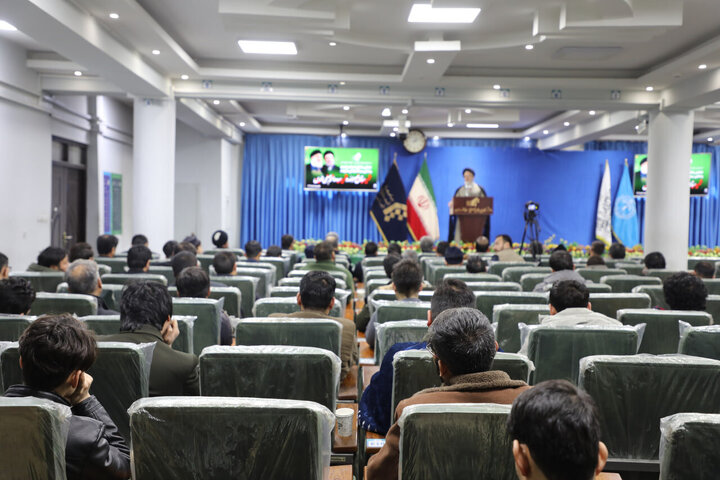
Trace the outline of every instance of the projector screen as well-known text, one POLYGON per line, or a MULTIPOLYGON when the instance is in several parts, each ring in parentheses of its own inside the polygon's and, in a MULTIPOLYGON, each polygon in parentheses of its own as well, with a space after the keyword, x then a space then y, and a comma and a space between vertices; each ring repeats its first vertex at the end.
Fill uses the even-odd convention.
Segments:
POLYGON ((378 149, 329 147, 305 146, 304 151, 305 179, 304 190, 369 191, 373 192, 378 190, 378 168, 379 158, 378 149))
MULTIPOLYGON (((711 153, 696 153, 691 155, 690 165, 689 186, 691 195, 703 195, 708 194, 711 164, 711 153)), ((634 173, 634 191, 635 195, 645 195, 647 192, 647 171, 648 159, 646 154, 635 154, 634 173)))

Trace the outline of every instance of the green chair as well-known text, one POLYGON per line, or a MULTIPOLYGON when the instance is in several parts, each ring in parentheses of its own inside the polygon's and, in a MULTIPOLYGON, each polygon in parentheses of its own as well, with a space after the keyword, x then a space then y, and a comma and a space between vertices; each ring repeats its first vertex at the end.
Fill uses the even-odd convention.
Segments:
POLYGON ((647 294, 641 293, 590 293, 590 301, 593 311, 601 313, 612 318, 617 318, 617 311, 622 309, 635 308, 651 308, 650 298, 647 294))
MULTIPOLYGON (((271 298, 278 297, 286 297, 296 298, 299 291, 299 286, 278 286, 271 288, 270 295, 271 298)), ((340 311, 343 312, 346 310, 348 300, 350 299, 351 292, 348 290, 336 289, 334 293, 336 302, 339 303, 340 311)))
POLYGON ((661 437, 660 442, 660 480, 715 480, 720 469, 720 456, 716 455, 720 447, 720 415, 712 414, 679 413, 661 419, 660 424, 661 437))
POLYGON ((501 349, 506 352, 518 352, 521 347, 519 324, 534 325, 539 324, 539 315, 549 315, 549 305, 545 304, 529 304, 525 305, 511 304, 502 304, 493 306, 492 322, 497 325, 496 332, 496 339, 501 349))
POLYGON ((549 275, 553 270, 549 267, 537 267, 530 264, 526 266, 512 266, 504 268, 502 274, 502 280, 506 282, 515 282, 519 283, 521 278, 525 274, 543 273, 549 275))
POLYGON ((99 256, 94 259, 98 265, 104 265, 110 267, 111 270, 110 273, 124 273, 127 265, 127 261, 126 257, 118 258, 120 257, 99 257, 99 256))
POLYGON ((11 272, 9 276, 23 278, 28 281, 36 292, 56 292, 57 286, 64 281, 64 272, 11 272))
MULTIPOLYGON (((279 313, 288 314, 300 311, 300 307, 297 303, 296 298, 288 297, 269 297, 257 300, 253 308, 253 313, 254 317, 267 317, 274 313, 279 313)), ((343 313, 340 309, 340 306, 337 302, 332 308, 330 312, 330 316, 337 317, 343 317, 343 313)))
POLYGON ((394 301, 385 302, 381 301, 376 303, 377 316, 376 321, 378 325, 383 323, 404 320, 427 320, 427 313, 430 309, 430 303, 421 301, 416 302, 394 301))
POLYGON ((407 407, 398 421, 400 428, 400 440, 399 467, 403 479, 416 480, 432 478, 455 479, 486 478, 500 480, 514 480, 516 476, 515 464, 512 451, 512 439, 505 433, 507 420, 511 406, 495 404, 426 404, 407 407))
MULTIPOLYGON (((305 276, 310 270, 296 270, 289 271, 288 278, 301 278, 305 276)), ((346 283, 346 276, 344 272, 334 270, 332 271, 325 272, 334 277, 336 281, 341 280, 346 283)))
POLYGON ((488 319, 492 318, 494 305, 507 304, 540 304, 547 305, 548 301, 548 297, 547 293, 529 292, 478 292, 474 292, 476 299, 476 306, 488 319))
POLYGON ((33 316, 28 316, 6 315, 0 314, 0 342, 16 342, 24 331, 37 317, 33 316))
POLYGON ((501 276, 488 273, 447 273, 443 276, 443 280, 452 279, 458 280, 462 281, 466 283, 475 282, 501 282, 502 280, 501 276))
POLYGON ((36 298, 31 307, 30 313, 37 316, 47 314, 53 314, 70 313, 78 316, 91 315, 97 314, 97 299, 90 295, 63 293, 37 292, 36 298))
POLYGON ((365 273, 363 278, 365 282, 370 280, 377 279, 382 279, 386 280, 386 283, 390 281, 385 272, 384 269, 382 270, 369 270, 366 274, 365 273))
POLYGON ((239 346, 233 347, 216 346, 207 348, 199 355, 201 396, 210 396, 274 398, 314 401, 334 412, 336 403, 341 365, 339 357, 328 350, 310 347, 282 346, 239 346))
POLYGON ((706 302, 706 311, 712 315, 715 324, 720 324, 720 295, 708 295, 706 302))
POLYGON ((228 248, 226 249, 216 249, 204 250, 203 254, 214 256, 218 253, 225 251, 229 251, 235 254, 238 260, 245 257, 245 250, 238 248, 228 248))
POLYGON ((708 294, 712 295, 716 295, 720 294, 720 278, 715 278, 713 279, 703 279, 703 282, 708 290, 708 294))
MULTIPOLYGON (((239 289, 235 287, 229 287, 210 287, 210 290, 208 298, 217 299, 224 299, 224 309, 229 316, 240 317, 241 299, 241 293, 239 289)), ((167 288, 172 297, 178 297, 177 287, 172 286, 167 288)))
POLYGON ((160 397, 140 400, 131 406, 133 477, 140 479, 266 479, 321 480, 329 475, 332 430, 335 422, 334 413, 313 402, 250 398, 160 397), (172 461, 160 461, 161 457, 172 461))
POLYGON ((706 261, 711 263, 715 265, 717 265, 719 260, 717 257, 689 257, 688 260, 688 270, 692 270, 695 268, 696 264, 700 262, 701 261, 706 261))
POLYGON ((628 273, 626 270, 614 268, 586 268, 579 268, 575 271, 585 279, 589 280, 595 283, 599 283, 602 277, 608 276, 619 275, 627 275, 628 273))
MULTIPOLYGON (((193 353, 193 330, 196 317, 194 316, 173 315, 172 318, 177 321, 178 325, 179 334, 172 345, 172 349, 187 353, 193 353)), ((119 315, 111 315, 109 316, 89 316, 81 317, 80 320, 85 324, 87 328, 95 332, 96 336, 111 335, 117 334, 120 330, 121 323, 119 315)))
POLYGON ((695 356, 720 360, 720 325, 716 325, 696 327, 692 326, 688 323, 680 321, 680 341, 678 349, 678 353, 686 355, 695 356))
POLYGON ((204 254, 197 255, 197 259, 201 267, 206 273, 210 274, 210 268, 213 264, 214 256, 216 255, 212 254, 212 255, 206 253, 204 254))
POLYGON ((50 480, 66 480, 66 465, 65 458, 67 433, 72 415, 70 408, 52 401, 32 397, 14 398, 0 397, 0 449, 3 453, 2 467, 4 477, 10 479, 28 478, 50 480))
POLYGON ((422 342, 428 331, 427 320, 402 320, 379 324, 377 328, 376 343, 374 350, 375 356, 375 364, 380 365, 388 350, 397 343, 414 342, 422 342))
POLYGON ((0 387, 0 391, 5 392, 6 389, 13 385, 23 383, 22 371, 19 365, 19 346, 18 342, 0 342, 0 387))
POLYGON ((657 307, 662 309, 669 310, 669 307, 666 302, 664 297, 663 286, 661 285, 641 285, 633 288, 632 293, 641 293, 646 294, 650 297, 651 307, 657 307))
POLYGON ((241 294, 241 316, 245 317, 251 315, 252 308, 255 301, 257 288, 260 281, 259 277, 247 276, 231 276, 211 276, 210 279, 217 282, 223 283, 229 287, 234 287, 239 289, 241 294))
POLYGON ((274 345, 312 347, 329 350, 340 357, 342 326, 339 322, 328 319, 278 318, 247 318, 240 320, 236 327, 236 344, 253 346, 266 345, 274 345))
POLYGON ((175 285, 175 278, 174 273, 172 267, 168 266, 156 266, 150 265, 147 274, 154 274, 161 275, 165 277, 167 281, 167 285, 175 285))
POLYGON ((520 279, 521 290, 525 292, 532 292, 536 285, 543 282, 548 275, 544 273, 526 273, 521 276, 520 279))
POLYGON ((262 262, 267 263, 273 264, 276 269, 277 278, 279 279, 285 277, 287 273, 291 270, 290 265, 290 260, 286 258, 278 257, 272 257, 262 256, 262 262))
MULTIPOLYGON (((263 298, 267 296, 270 288, 274 284, 271 280, 273 272, 267 269, 249 268, 238 268, 237 273, 238 276, 247 277, 254 277, 258 279, 258 281, 255 287, 255 295, 252 299, 263 298)), ((227 276, 217 276, 213 274, 211 269, 211 278, 216 278, 221 282, 229 284, 223 280, 227 276)))
POLYGON ((441 281, 446 274, 459 273, 466 273, 467 271, 465 265, 453 265, 437 264, 429 263, 428 266, 428 275, 426 278, 431 284, 435 285, 441 281))
POLYGON ((614 268, 618 269, 622 269, 626 271, 630 275, 642 275, 643 273, 644 267, 643 263, 627 262, 617 262, 614 267, 614 268))
POLYGON ((272 263, 266 262, 260 262, 238 261, 237 266, 238 274, 241 270, 248 269, 262 269, 269 270, 271 273, 268 279, 268 285, 272 286, 277 284, 277 280, 282 277, 279 275, 277 266, 272 263))
POLYGON ((610 285, 605 284, 601 283, 586 283, 585 286, 591 294, 594 293, 612 293, 612 289, 610 285))
POLYGON ((223 308, 223 299, 178 298, 172 298, 174 315, 195 316, 196 318, 193 325, 193 352, 200 352, 207 346, 218 345, 220 342, 220 334, 221 312, 223 308))
POLYGON ((622 309, 617 311, 617 319, 626 325, 636 325, 643 323, 647 325, 639 348, 638 353, 665 354, 677 353, 680 336, 678 320, 682 320, 694 326, 706 326, 712 324, 712 316, 706 312, 646 309, 622 309))
POLYGON ((124 273, 114 273, 110 274, 106 274, 101 277, 103 284, 111 284, 124 285, 130 282, 139 280, 156 282, 166 286, 168 285, 167 277, 161 274, 143 273, 134 274, 124 273))
POLYGON ((610 275, 601 277, 600 281, 611 286, 613 293, 631 293, 633 288, 640 285, 662 285, 662 281, 658 278, 639 275, 610 275))
POLYGON ((445 261, 444 257, 435 255, 420 257, 420 262, 423 272, 423 277, 427 279, 430 275, 430 271, 429 269, 431 265, 444 265, 445 261))
POLYGON ((646 276, 659 278, 662 282, 669 277, 676 273, 680 272, 675 270, 659 269, 648 269, 645 274, 646 276))
MULTIPOLYGON (((104 284, 100 297, 105 303, 108 309, 119 311, 120 302, 124 285, 109 284, 105 285, 104 284)), ((62 282, 57 286, 56 293, 70 293, 67 282, 62 282)))
POLYGON ((505 352, 496 352, 491 369, 505 372, 512 379, 528 382, 535 367, 532 361, 527 356, 520 354, 505 352))
MULTIPOLYGON (((368 296, 367 305, 371 315, 374 311, 379 301, 396 301, 397 299, 394 290, 376 289, 368 296)), ((434 292, 423 290, 419 292, 418 297, 421 301, 430 302, 434 292)))
POLYGON ((364 283, 366 295, 368 296, 372 294, 376 290, 380 287, 387 285, 389 283, 389 279, 374 279, 364 283))
POLYGON ((522 266, 535 266, 532 264, 528 265, 528 262, 508 262, 499 261, 495 262, 492 262, 488 268, 488 273, 501 276, 505 268, 522 266))
POLYGON ((475 291, 484 291, 497 292, 502 291, 521 292, 522 290, 520 284, 515 282, 467 282, 466 284, 470 290, 475 291))
POLYGON ((582 325, 571 327, 539 326, 524 327, 521 332, 521 337, 528 334, 528 357, 535 365, 535 369, 532 383, 537 384, 546 380, 564 379, 576 384, 578 380, 580 359, 592 355, 633 355, 638 352, 639 340, 642 336, 643 327, 613 326, 598 326, 582 325))

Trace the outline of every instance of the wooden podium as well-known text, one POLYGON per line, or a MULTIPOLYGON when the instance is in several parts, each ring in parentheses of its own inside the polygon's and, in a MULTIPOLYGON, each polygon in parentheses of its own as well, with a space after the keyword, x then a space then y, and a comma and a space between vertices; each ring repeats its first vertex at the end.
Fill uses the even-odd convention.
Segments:
POLYGON ((461 231, 461 238, 463 242, 474 242, 478 237, 483 235, 488 216, 493 213, 493 197, 453 197, 451 214, 457 216, 461 231))

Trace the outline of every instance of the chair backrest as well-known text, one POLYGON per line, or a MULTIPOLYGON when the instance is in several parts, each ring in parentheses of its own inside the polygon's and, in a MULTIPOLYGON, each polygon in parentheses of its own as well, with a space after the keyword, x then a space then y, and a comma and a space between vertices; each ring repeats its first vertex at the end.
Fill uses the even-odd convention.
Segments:
MULTIPOLYGON (((237 317, 240 317, 241 302, 241 293, 239 289, 235 287, 217 287, 211 286, 208 298, 215 299, 224 299, 223 309, 230 315, 237 317)), ((172 297, 178 297, 177 287, 171 286, 167 288, 172 297)))
POLYGON ((641 328, 637 328, 625 326, 595 326, 583 325, 571 327, 565 327, 543 326, 525 327, 528 334, 528 357, 532 360, 536 367, 533 377, 534 385, 546 380, 565 379, 577 385, 579 370, 579 362, 581 358, 593 355, 633 355, 637 352, 641 328))
MULTIPOLYGON (((177 321, 178 325, 179 334, 172 345, 172 349, 187 353, 193 353, 193 330, 196 316, 178 315, 173 315, 172 318, 177 321)), ((119 315, 110 315, 108 316, 87 316, 79 318, 83 323, 98 336, 105 335, 112 335, 117 334, 120 330, 121 323, 119 315)))
POLYGON ((611 286, 603 283, 588 283, 585 285, 591 295, 593 293, 612 293, 612 289, 611 286))
POLYGON ((258 277, 248 276, 226 276, 210 276, 211 281, 215 281, 223 283, 228 286, 238 288, 241 294, 241 315, 238 316, 250 316, 257 295, 256 292, 260 280, 258 277))
POLYGON ((95 257, 95 262, 99 265, 105 265, 110 267, 111 271, 110 273, 123 273, 127 264, 127 257, 101 257, 97 256, 99 257, 95 257))
POLYGON ((399 422, 401 431, 399 468, 402 473, 402 478, 415 480, 433 478, 453 479, 474 478, 491 478, 497 480, 513 480, 517 478, 512 451, 512 440, 506 432, 506 425, 511 406, 494 404, 427 404, 409 406, 404 410, 399 422))
POLYGON ((209 269, 213 262, 215 254, 210 254, 204 253, 206 254, 201 254, 196 256, 198 261, 199 262, 201 267, 205 272, 209 274, 209 269))
POLYGON ((310 347, 282 346, 239 346, 233 347, 216 346, 207 348, 199 355, 200 371, 200 386, 201 396, 251 396, 261 398, 276 398, 313 401, 325 406, 334 412, 341 366, 339 357, 328 350, 310 347))
POLYGON ((625 269, 611 268, 588 268, 577 268, 576 272, 581 275, 584 279, 589 280, 596 283, 600 282, 602 277, 608 276, 619 275, 627 275, 628 273, 625 269))
POLYGON ((361 264, 364 268, 369 267, 378 266, 382 266, 386 255, 379 255, 372 257, 362 257, 361 264))
POLYGON ((716 324, 720 324, 720 295, 708 295, 706 302, 706 311, 711 314, 716 324))
POLYGON ((241 320, 237 325, 235 331, 236 344, 256 346, 261 345, 278 345, 312 347, 326 349, 340 356, 342 326, 339 322, 330 319, 298 318, 247 318, 241 320))
POLYGON ((0 386, 2 387, 1 391, 3 392, 12 385, 23 383, 22 371, 19 365, 19 342, 0 342, 0 386))
POLYGON ((521 347, 519 324, 534 325, 539 324, 539 315, 548 315, 550 313, 548 304, 528 304, 524 305, 512 304, 500 304, 493 307, 492 321, 497 324, 496 335, 496 339, 500 348, 506 352, 518 352, 521 347))
POLYGON ((374 279, 367 281, 364 283, 366 295, 370 295, 371 294, 380 287, 384 286, 389 284, 389 279, 374 279))
POLYGON ((24 331, 37 317, 33 316, 4 315, 0 314, 0 342, 16 342, 24 331))
POLYGON ((168 284, 167 278, 164 275, 151 273, 139 273, 135 274, 123 273, 102 274, 101 279, 104 284, 115 284, 124 285, 130 282, 140 280, 157 282, 167 286, 168 284))
POLYGON ((600 436, 609 449, 610 456, 615 458, 658 459, 660 436, 658 432, 661 418, 680 412, 720 413, 720 361, 681 355, 666 355, 658 356, 641 354, 632 356, 592 356, 583 358, 580 363, 579 386, 592 396, 598 408, 602 432, 600 436))
POLYGON ((281 257, 270 257, 262 256, 262 262, 267 263, 273 264, 276 269, 276 274, 278 279, 285 277, 287 273, 291 270, 290 265, 290 259, 281 257))
MULTIPOLYGON (((274 313, 279 313, 288 314, 300 311, 300 307, 297 303, 297 299, 292 297, 269 297, 258 299, 253 307, 253 315, 256 317, 267 317, 274 313)), ((333 306, 330 312, 330 316, 338 317, 342 317, 344 313, 340 309, 340 305, 336 302, 333 306)))
POLYGON ((645 273, 646 276, 657 277, 663 282, 667 278, 671 276, 676 273, 681 272, 676 270, 658 269, 648 269, 645 273))
POLYGON ((718 260, 720 260, 718 257, 689 257, 687 265, 688 265, 688 270, 692 270, 695 268, 696 264, 702 261, 710 262, 712 264, 716 266, 718 265, 718 260))
POLYGON ((63 293, 37 292, 36 298, 31 307, 30 313, 37 316, 47 314, 53 314, 70 313, 78 316, 91 315, 97 314, 98 303, 96 298, 90 295, 63 293))
POLYGON ((720 456, 716 455, 720 447, 720 415, 712 414, 678 413, 661 419, 660 426, 661 435, 660 444, 660 480, 713 480, 717 478, 717 473, 720 469, 720 456))
POLYGON ((55 292, 58 284, 62 283, 64 280, 64 272, 11 272, 10 276, 22 278, 30 282, 35 292, 55 292))
POLYGON ((460 280, 466 283, 473 282, 499 282, 503 280, 501 276, 488 273, 447 273, 443 275, 443 280, 449 279, 453 279, 460 280))
POLYGON ((69 407, 52 401, 30 397, 8 398, 0 396, 0 450, 3 454, 2 466, 3 477, 15 479, 28 478, 48 480, 66 480, 66 466, 65 459, 67 434, 72 414, 69 407))
POLYGON ((680 329, 681 333, 678 351, 681 354, 715 359, 720 361, 720 325, 716 325, 696 327, 684 322, 680 322, 680 329))
POLYGON ((427 333, 428 329, 427 320, 401 320, 378 324, 377 329, 376 342, 374 350, 376 364, 380 364, 388 350, 397 343, 412 342, 422 342, 427 333))
POLYGON ((382 270, 371 270, 364 274, 363 279, 365 282, 370 280, 377 279, 385 279, 387 284, 390 280, 385 273, 384 269, 382 270))
POLYGON ((524 273, 520 278, 521 290, 527 292, 532 292, 536 285, 543 282, 547 275, 546 273, 524 273))
POLYGON ((522 291, 521 284, 514 282, 467 282, 466 285, 473 291, 491 291, 495 292, 502 291, 509 291, 518 292, 522 291))
MULTIPOLYGON (((262 298, 267 297, 270 287, 274 285, 272 281, 273 272, 269 269, 238 267, 237 271, 237 275, 245 277, 254 277, 258 279, 258 283, 256 285, 255 298, 262 298)), ((215 276, 211 268, 211 277, 216 278, 217 277, 218 281, 228 284, 222 280, 226 278, 225 276, 215 276)))
POLYGON ((617 311, 617 319, 626 325, 636 325, 642 323, 647 324, 638 353, 667 354, 677 352, 680 337, 678 320, 682 320, 694 326, 704 326, 712 324, 712 316, 706 312, 650 309, 622 309, 617 311))
POLYGON ((511 379, 524 381, 529 383, 531 375, 535 368, 533 362, 526 356, 521 354, 504 352, 496 352, 491 369, 502 371, 508 374, 511 379))
POLYGON ((296 297, 299 292, 299 286, 287 286, 282 284, 275 287, 270 288, 270 298, 281 297, 296 297))
POLYGON ((467 271, 465 265, 454 265, 436 264, 432 263, 428 265, 428 275, 426 278, 430 283, 434 285, 438 283, 443 279, 445 274, 452 273, 466 273, 467 271))
POLYGON ((131 407, 133 478, 170 479, 174 478, 255 479, 278 480, 290 479, 307 480, 322 480, 328 476, 334 415, 325 408, 312 402, 250 398, 160 397, 139 400, 131 407), (173 461, 159 461, 160 457, 173 461))
POLYGON ((634 287, 641 285, 662 285, 662 280, 656 277, 651 277, 639 275, 631 275, 610 275, 601 277, 600 282, 610 285, 614 293, 630 293, 634 287))
POLYGON ((633 275, 641 275, 644 268, 644 264, 642 263, 630 262, 626 261, 624 262, 616 262, 613 268, 626 270, 628 274, 633 275))
POLYGON ((220 344, 220 331, 221 313, 223 306, 223 299, 174 298, 172 298, 173 308, 173 314, 178 315, 195 316, 196 318, 193 327, 193 352, 197 353, 207 346, 216 345, 220 344))
POLYGON ((703 282, 708 290, 708 294, 712 295, 716 295, 720 294, 720 278, 714 278, 712 279, 703 279, 703 282))
POLYGON ((416 302, 398 301, 378 301, 375 306, 377 313, 376 321, 378 325, 384 323, 393 321, 414 319, 418 320, 427 319, 427 313, 430 308, 430 302, 420 301, 416 302))
POLYGON ((164 266, 150 265, 147 274, 154 274, 161 275, 165 277, 168 285, 175 284, 175 278, 173 270, 171 266, 164 266))
POLYGON ((548 276, 553 270, 549 267, 538 267, 531 264, 527 264, 529 265, 512 266, 504 268, 502 272, 502 280, 508 282, 519 282, 521 278, 524 274, 539 273, 544 273, 548 276))
MULTIPOLYGON (((99 297, 103 300, 108 308, 114 310, 119 311, 119 308, 122 292, 124 285, 112 284, 103 284, 103 288, 99 297)), ((56 287, 56 293, 69 293, 68 283, 62 282, 56 287)))
POLYGON ((488 319, 492 318, 494 305, 507 304, 548 304, 548 297, 547 293, 529 292, 479 292, 474 292, 476 299, 476 306, 488 319))
POLYGON ((277 284, 277 280, 282 277, 278 273, 277 268, 274 264, 267 262, 258 262, 238 261, 237 266, 238 274, 242 270, 249 268, 252 269, 260 269, 269 270, 270 272, 268 279, 268 286, 272 286, 277 284))
POLYGON ((668 310, 670 308, 664 298, 663 285, 640 285, 632 288, 632 293, 642 293, 646 294, 650 297, 651 307, 658 307, 662 309, 668 310))
POLYGON ((650 298, 647 294, 641 293, 590 293, 590 301, 593 311, 601 313, 612 318, 617 318, 617 311, 622 309, 633 308, 651 308, 651 303, 650 298))
POLYGON ((511 262, 497 261, 491 263, 488 268, 488 273, 502 276, 502 272, 503 272, 505 268, 523 266, 525 262, 511 262))

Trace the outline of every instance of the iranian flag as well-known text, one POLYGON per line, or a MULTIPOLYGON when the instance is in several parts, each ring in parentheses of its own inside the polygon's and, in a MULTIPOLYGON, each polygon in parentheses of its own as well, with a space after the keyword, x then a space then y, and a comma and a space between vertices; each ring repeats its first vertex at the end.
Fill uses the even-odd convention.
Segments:
POLYGON ((407 200, 407 217, 408 229, 413 237, 416 241, 427 234, 435 240, 439 239, 439 223, 435 197, 426 160, 426 157, 409 193, 407 200))

